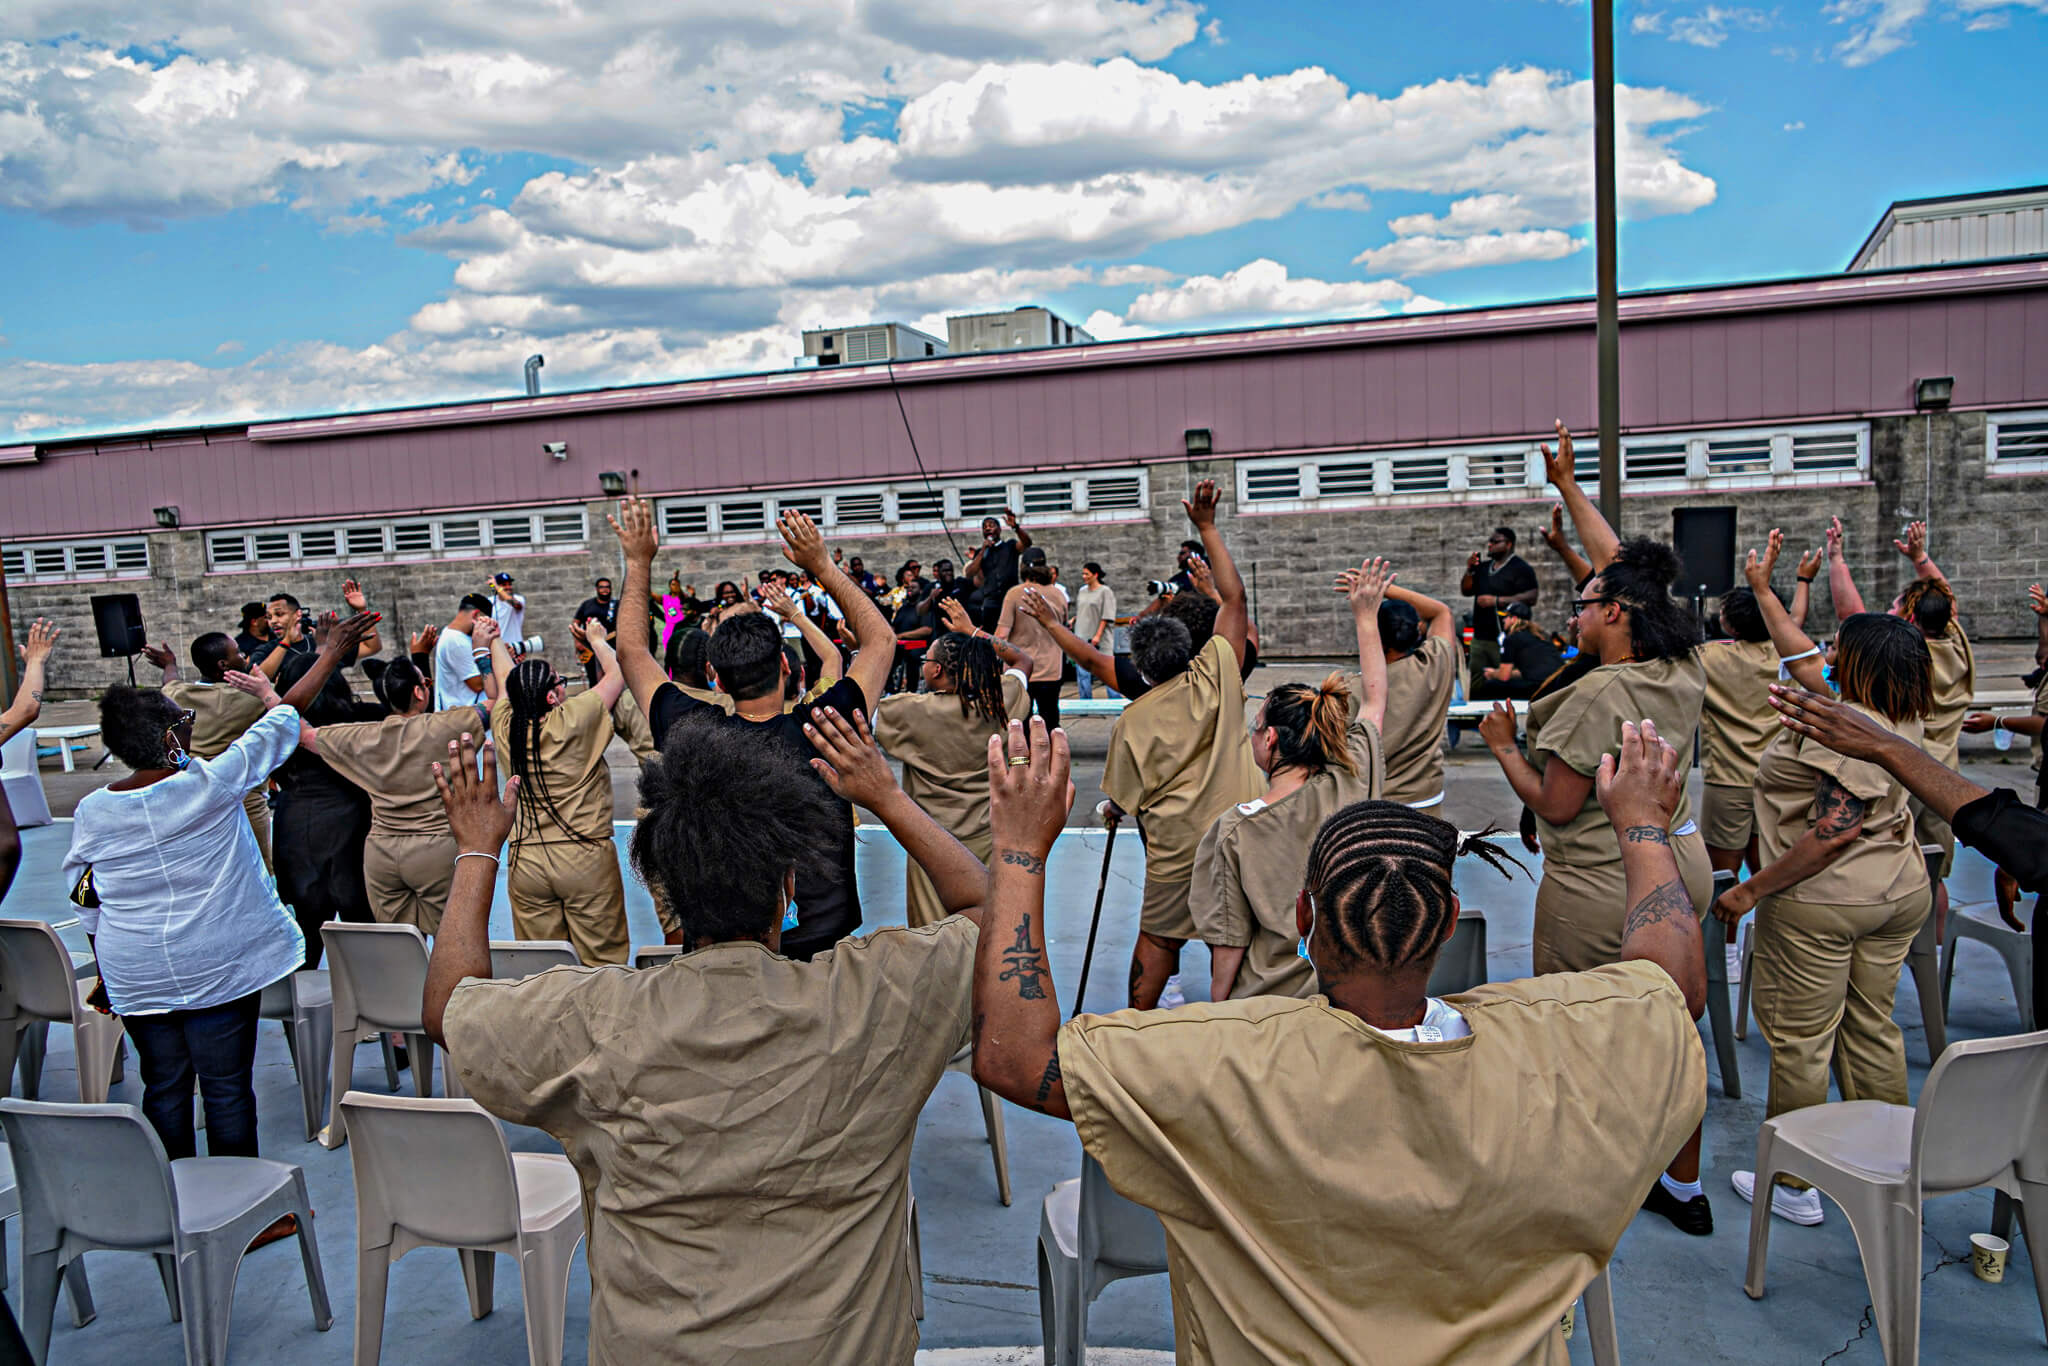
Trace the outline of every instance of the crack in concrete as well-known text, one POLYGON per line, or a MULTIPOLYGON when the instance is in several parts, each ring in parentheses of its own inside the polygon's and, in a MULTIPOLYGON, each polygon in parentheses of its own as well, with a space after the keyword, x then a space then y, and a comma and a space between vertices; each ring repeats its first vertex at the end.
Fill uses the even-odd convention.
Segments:
POLYGON ((993 1280, 957 1277, 928 1272, 927 1279, 940 1284, 991 1288, 1037 1293, 1037 1286, 993 1280))

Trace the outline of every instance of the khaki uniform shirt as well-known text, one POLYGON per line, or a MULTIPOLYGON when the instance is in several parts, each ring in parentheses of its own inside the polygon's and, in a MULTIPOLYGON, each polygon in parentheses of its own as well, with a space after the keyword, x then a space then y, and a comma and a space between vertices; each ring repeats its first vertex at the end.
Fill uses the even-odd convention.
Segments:
POLYGON ((649 723, 630 690, 625 690, 611 711, 614 731, 629 747, 636 761, 644 764, 659 757, 659 749, 649 723))
POLYGON ((1975 661, 1971 643, 1960 625, 1952 622, 1943 638, 1928 640, 1932 663, 1933 709, 1926 720, 1924 747, 1929 756, 1953 769, 1959 765, 1959 742, 1962 723, 1970 708, 1975 689, 1975 661))
POLYGON ((1272 805, 1257 799, 1228 808, 1204 834, 1197 853, 1190 908, 1196 926, 1206 944, 1247 948, 1230 994, 1232 1000, 1261 995, 1308 996, 1317 988, 1313 966, 1298 954, 1297 898, 1303 887, 1309 849, 1324 823, 1343 806, 1381 796, 1382 763, 1378 730, 1361 717, 1352 721, 1347 739, 1355 774, 1329 767, 1272 805))
MULTIPOLYGON (((873 710, 873 734, 884 750, 903 765, 903 789, 934 821, 985 859, 988 855, 975 847, 990 834, 990 820, 987 742, 1003 728, 983 720, 976 711, 962 716, 960 697, 953 693, 896 693, 882 699, 873 710)), ((1027 716, 1029 699, 1023 674, 1007 669, 1002 677, 1002 697, 1007 716, 1016 720, 1027 716)))
POLYGON ((1470 1037, 1431 1044, 1394 1041, 1316 995, 1082 1017, 1061 1029, 1058 1060, 1080 1141, 1122 1195, 1159 1212, 1167 1235, 1178 1362, 1191 1366, 1212 1362, 1485 1363, 1565 1363, 1559 1318, 1610 1255, 1649 1186, 1705 1110, 1705 1065, 1699 1034, 1673 981, 1656 965, 1640 961, 1477 988, 1448 1000, 1472 1027, 1470 1037))
POLYGON ((189 752, 206 761, 217 758, 264 714, 265 708, 260 701, 223 683, 176 681, 165 686, 163 692, 177 706, 195 713, 189 752))
POLYGON ((1053 604, 1061 618, 1065 616, 1068 603, 1067 594, 1057 585, 1018 584, 1006 593, 1002 606, 996 634, 1008 640, 1013 647, 1028 654, 1032 662, 1030 681, 1036 684, 1057 681, 1063 676, 1065 657, 1060 646, 1045 626, 1034 616, 1021 610, 1018 603, 1024 592, 1034 587, 1053 604))
MULTIPOLYGON (((558 842, 569 838, 563 829, 591 840, 612 838, 613 806, 611 776, 603 754, 614 732, 611 720, 599 690, 591 689, 566 700, 543 717, 538 755, 528 755, 529 766, 543 768, 547 775, 547 787, 562 825, 550 821, 537 830, 522 800, 512 833, 512 841, 558 842)), ((492 707, 491 723, 501 771, 509 775, 512 765, 512 718, 510 701, 501 697, 492 707)))
MULTIPOLYGON (((2031 714, 2039 716, 2048 716, 2048 673, 2044 673, 2042 680, 2036 687, 2031 714)), ((2032 768, 2040 770, 2044 749, 2043 734, 2036 734, 2031 739, 2032 768)))
MULTIPOLYGON (((450 828, 431 765, 448 760, 448 744, 467 732, 481 740, 478 716, 469 708, 401 715, 375 722, 322 726, 317 729, 318 756, 338 773, 364 791, 372 804, 372 831, 395 834, 447 834, 450 828)), ((499 743, 501 764, 505 756, 502 739, 499 743)))
MULTIPOLYGON (((1779 656, 1773 643, 1719 640, 1706 643, 1698 651, 1706 688, 1701 722, 1703 779, 1708 784, 1748 787, 1753 779, 1759 755, 1781 727, 1769 700, 1769 685, 1778 681, 1779 656)), ((1678 747, 1681 737, 1671 735, 1669 741, 1678 747)))
MULTIPOLYGON (((1662 737, 1677 747, 1699 726, 1706 686, 1700 665, 1692 657, 1678 660, 1634 661, 1599 667, 1568 687, 1531 702, 1528 712, 1528 749, 1531 762, 1542 768, 1555 759, 1583 776, 1595 776, 1601 757, 1619 752, 1622 723, 1651 719, 1662 737)), ((1566 825, 1556 826, 1536 816, 1545 862, 1583 868, 1620 863, 1617 834, 1591 788, 1581 809, 1566 825)), ((1675 832, 1692 822, 1689 798, 1682 793, 1670 827, 1675 832)))
POLYGON ((1105 764, 1103 789, 1120 808, 1139 817, 1145 837, 1147 883, 1166 884, 1190 880, 1200 839, 1217 817, 1236 803, 1257 798, 1264 784, 1251 752, 1242 681, 1235 652, 1224 636, 1216 635, 1200 650, 1186 672, 1131 701, 1115 723, 1105 764))
MULTIPOLYGON (((1413 805, 1442 795, 1445 790, 1443 744, 1459 653, 1455 643, 1431 635, 1408 655, 1387 665, 1388 688, 1382 736, 1385 755, 1384 798, 1413 805)), ((1354 684, 1354 697, 1362 699, 1363 691, 1354 684)))
MULTIPOLYGON (((1783 730, 1764 751, 1754 784, 1759 855, 1766 867, 1815 826, 1816 785, 1823 774, 1867 805, 1861 833, 1830 866, 1778 894, 1790 901, 1826 906, 1866 906, 1886 904, 1909 895, 1926 885, 1926 869, 1918 847, 1907 789, 1878 765, 1840 755, 1811 739, 1783 730)), ((1922 744, 1922 722, 1894 723, 1865 706, 1848 704, 1872 723, 1917 745, 1922 744)))
POLYGON ((910 1366, 918 1339, 904 1250, 910 1149, 919 1114, 951 1056, 968 1042, 975 925, 954 916, 924 929, 885 928, 798 963, 748 941, 711 946, 654 969, 560 968, 517 982, 467 980, 453 992, 444 1017, 450 1057, 475 1099, 504 1120, 542 1128, 561 1143, 581 1178, 591 1280, 590 1360, 595 1366, 662 1361, 716 1362, 726 1366, 910 1366))

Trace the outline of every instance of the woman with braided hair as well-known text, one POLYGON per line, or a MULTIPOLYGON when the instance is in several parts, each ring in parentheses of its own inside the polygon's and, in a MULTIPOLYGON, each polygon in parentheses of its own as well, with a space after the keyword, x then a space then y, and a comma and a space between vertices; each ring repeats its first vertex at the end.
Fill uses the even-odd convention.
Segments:
MULTIPOLYGON (((920 666, 928 692, 899 692, 887 696, 874 706, 873 733, 886 752, 903 764, 902 787, 944 829, 984 862, 991 854, 986 777, 986 748, 990 736, 1001 733, 1011 717, 1024 717, 1029 708, 1028 681, 1034 657, 974 625, 962 605, 949 598, 942 603, 949 631, 931 643, 920 666)), ((932 883, 914 858, 906 860, 907 923, 914 928, 935 923, 947 913, 932 883)))
POLYGON ((1627 920, 1619 962, 1586 972, 1488 984, 1441 1001, 1427 995, 1429 972, 1459 918, 1452 866, 1466 852, 1504 868, 1503 851, 1402 802, 1366 801, 1339 810, 1315 837, 1296 899, 1295 926, 1319 979, 1321 994, 1195 1004, 1181 1010, 1063 1017, 1043 945, 1045 865, 1072 798, 1067 744, 1034 722, 1028 739, 1019 725, 988 756, 995 849, 973 983, 975 1079, 1013 1102, 1074 1121, 1082 1146, 1119 1193, 1156 1211, 1165 1227, 1179 1362, 1352 1361, 1558 1363, 1565 1357, 1556 1322, 1610 1256, 1652 1177, 1704 1112, 1706 1063, 1695 1023, 1707 992, 1699 929, 1667 837, 1685 772, 1652 723, 1624 725, 1619 758, 1603 755, 1595 783, 1609 820, 1623 831, 1627 920))
POLYGON ((502 640, 492 640, 492 663, 499 689, 491 720, 494 743, 520 781, 505 878, 517 938, 524 940, 568 940, 585 965, 626 963, 630 949, 622 879, 613 841, 613 803, 610 771, 603 755, 614 733, 611 711, 624 690, 624 678, 603 626, 593 621, 572 627, 572 633, 588 648, 601 671, 596 684, 571 699, 567 682, 543 659, 530 656, 516 663, 502 640))

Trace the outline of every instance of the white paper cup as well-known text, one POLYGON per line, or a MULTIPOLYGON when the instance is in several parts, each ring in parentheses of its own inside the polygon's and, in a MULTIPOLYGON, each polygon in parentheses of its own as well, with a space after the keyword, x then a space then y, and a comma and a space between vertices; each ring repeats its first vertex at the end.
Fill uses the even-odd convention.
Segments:
POLYGON ((1971 1235, 1972 1254, 1971 1261, 1973 1273, 1982 1281, 1993 1284, 2003 1283, 2009 1249, 2008 1241, 1989 1234, 1980 1234, 1971 1235))

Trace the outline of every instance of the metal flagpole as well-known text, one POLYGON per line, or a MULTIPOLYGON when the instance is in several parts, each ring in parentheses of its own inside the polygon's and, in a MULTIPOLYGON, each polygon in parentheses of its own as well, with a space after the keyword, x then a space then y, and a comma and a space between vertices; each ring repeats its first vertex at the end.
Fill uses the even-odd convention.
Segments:
POLYGON ((1598 390, 1599 505, 1603 516, 1619 534, 1621 521, 1620 499, 1619 388, 1615 151, 1614 128, 1613 0, 1592 0, 1595 229, 1597 289, 1596 320, 1598 390))

